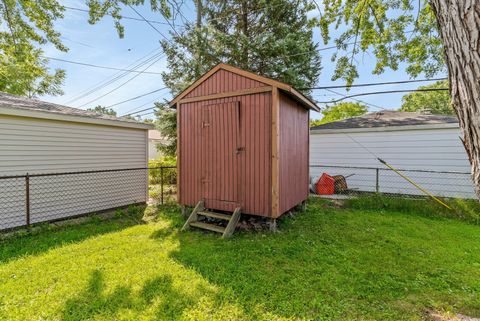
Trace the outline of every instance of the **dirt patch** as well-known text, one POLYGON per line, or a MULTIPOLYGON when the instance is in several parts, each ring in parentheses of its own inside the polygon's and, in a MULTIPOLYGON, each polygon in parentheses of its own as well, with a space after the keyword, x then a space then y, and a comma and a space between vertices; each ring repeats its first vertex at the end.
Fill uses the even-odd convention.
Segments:
POLYGON ((445 312, 433 311, 427 311, 425 314, 425 320, 430 321, 480 321, 480 318, 476 318, 460 314, 444 313, 445 312))

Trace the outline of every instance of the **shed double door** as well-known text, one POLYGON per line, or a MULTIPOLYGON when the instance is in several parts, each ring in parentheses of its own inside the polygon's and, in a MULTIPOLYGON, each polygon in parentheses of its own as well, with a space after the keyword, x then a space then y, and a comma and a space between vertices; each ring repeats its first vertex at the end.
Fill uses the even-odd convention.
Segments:
POLYGON ((229 102, 227 103, 215 104, 202 106, 202 115, 201 119, 202 135, 201 139, 203 152, 201 154, 202 192, 206 207, 209 208, 229 211, 233 211, 239 205, 240 197, 239 179, 240 173, 240 154, 242 150, 239 145, 240 143, 239 102, 229 102))

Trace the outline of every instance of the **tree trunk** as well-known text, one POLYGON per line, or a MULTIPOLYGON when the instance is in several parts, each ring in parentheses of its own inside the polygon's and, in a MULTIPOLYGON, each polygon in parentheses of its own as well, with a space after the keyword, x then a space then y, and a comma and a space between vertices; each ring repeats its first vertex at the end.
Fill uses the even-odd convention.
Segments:
MULTIPOLYGON (((248 5, 247 0, 243 0, 241 5, 242 11, 241 15, 242 21, 242 32, 245 37, 245 39, 249 39, 248 14, 248 5)), ((244 44, 243 51, 243 64, 244 64, 243 68, 248 68, 249 64, 248 59, 248 46, 245 42, 244 44)))
POLYGON ((444 44, 446 61, 448 66, 450 89, 453 106, 457 114, 462 132, 463 142, 471 164, 472 175, 477 195, 480 199, 480 0, 428 0, 436 16, 439 31, 444 44))
POLYGON ((202 20, 202 0, 196 0, 196 8, 197 12, 196 21, 196 28, 200 29, 201 28, 202 20))
POLYGON ((196 38, 197 44, 194 55, 195 55, 195 59, 196 63, 195 68, 195 77, 200 77, 202 73, 202 69, 201 67, 202 61, 200 58, 200 53, 202 41, 201 37, 202 17, 203 14, 202 9, 202 0, 197 0, 195 1, 196 5, 197 16, 196 19, 196 38))

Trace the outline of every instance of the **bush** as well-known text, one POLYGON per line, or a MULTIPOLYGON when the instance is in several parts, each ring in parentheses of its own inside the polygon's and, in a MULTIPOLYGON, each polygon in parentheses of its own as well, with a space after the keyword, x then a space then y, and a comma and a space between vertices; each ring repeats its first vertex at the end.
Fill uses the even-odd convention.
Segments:
MULTIPOLYGON (((171 166, 176 166, 176 157, 165 156, 158 159, 153 160, 149 160, 148 164, 149 170, 149 184, 159 184, 161 181, 161 171, 160 167, 171 166)), ((164 184, 176 184, 176 168, 164 168, 163 172, 164 184)))

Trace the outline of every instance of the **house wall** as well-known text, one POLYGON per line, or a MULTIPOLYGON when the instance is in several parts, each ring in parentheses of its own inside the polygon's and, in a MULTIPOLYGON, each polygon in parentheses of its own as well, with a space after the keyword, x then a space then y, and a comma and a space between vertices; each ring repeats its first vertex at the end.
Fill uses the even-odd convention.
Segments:
MULTIPOLYGON (((145 168, 147 158, 147 130, 95 125, 0 115, 0 176, 46 173, 55 173, 94 170, 136 168, 145 168)), ((35 177, 30 177, 30 195, 31 223, 50 220, 146 201, 147 189, 147 174, 145 170, 138 171, 35 177)), ((25 178, 0 180, 0 229, 12 227, 25 224, 25 178)))
POLYGON ((151 159, 159 159, 162 155, 162 154, 157 148, 157 144, 159 143, 155 140, 149 140, 148 145, 148 158, 151 159))
MULTIPOLYGON (((239 101, 240 138, 239 146, 244 149, 239 155, 240 172, 238 186, 239 198, 243 213, 265 216, 270 216, 271 193, 270 182, 270 153, 271 92, 257 94, 180 104, 180 117, 179 121, 180 127, 180 202, 185 205, 193 206, 203 197, 202 182, 202 169, 205 165, 202 161, 208 160, 210 155, 205 155, 206 151, 202 143, 201 106, 239 101)), ((224 186, 224 188, 233 189, 233 186, 224 186)), ((215 139, 222 139, 221 135, 215 139)))
MULTIPOLYGON (((310 136, 310 165, 322 165, 385 168, 379 161, 355 141, 359 142, 373 153, 398 169, 415 170, 470 172, 470 165, 460 138, 460 128, 423 129, 397 130, 393 129, 388 131, 361 131, 344 133, 340 131, 333 133, 312 132, 310 136)), ((468 174, 454 174, 411 172, 406 171, 407 175, 431 192, 440 196, 463 197, 475 197, 472 183, 468 174)), ((348 187, 362 191, 375 191, 376 185, 376 175, 375 170, 365 169, 344 169, 325 166, 320 168, 310 167, 310 176, 315 178, 326 172, 331 175, 345 175, 356 174, 347 179, 348 187)), ((392 171, 379 170, 379 177, 380 192, 411 194, 423 194, 392 171)))
POLYGON ((280 106, 279 115, 280 123, 279 127, 280 131, 279 152, 279 213, 273 216, 279 216, 298 204, 307 199, 309 190, 308 152, 309 140, 309 112, 293 100, 280 93, 280 106))

